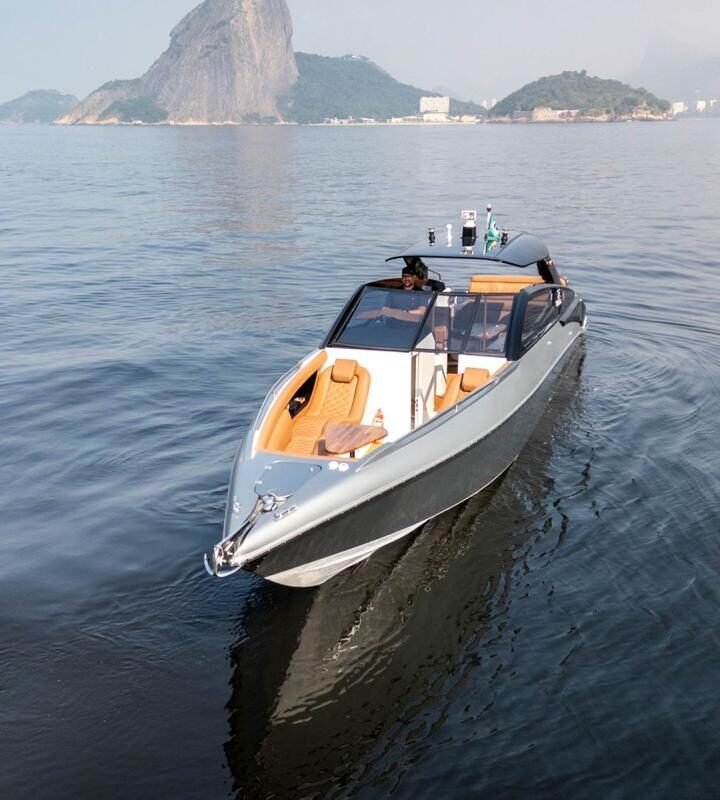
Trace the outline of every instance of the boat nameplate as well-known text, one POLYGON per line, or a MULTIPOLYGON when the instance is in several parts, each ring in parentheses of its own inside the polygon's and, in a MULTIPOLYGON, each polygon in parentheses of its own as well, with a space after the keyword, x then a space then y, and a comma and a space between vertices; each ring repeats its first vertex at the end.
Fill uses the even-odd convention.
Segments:
POLYGON ((275 520, 279 520, 292 513, 297 510, 297 506, 293 505, 286 508, 284 508, 276 512, 273 517, 275 520))

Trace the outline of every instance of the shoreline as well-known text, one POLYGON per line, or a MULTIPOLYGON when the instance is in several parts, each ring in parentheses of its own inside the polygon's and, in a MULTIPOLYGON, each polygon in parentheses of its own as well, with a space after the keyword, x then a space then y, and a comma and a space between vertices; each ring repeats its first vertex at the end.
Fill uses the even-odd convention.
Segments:
POLYGON ((469 121, 452 120, 431 122, 416 120, 401 121, 355 120, 346 120, 304 123, 279 121, 275 122, 240 122, 174 121, 152 122, 132 121, 77 122, 71 123, 54 121, 49 123, 1 122, 8 127, 30 125, 50 125, 56 127, 186 127, 190 128, 205 127, 215 128, 230 127, 319 127, 342 128, 369 127, 467 127, 487 125, 504 126, 526 125, 537 126, 596 124, 615 124, 631 122, 650 123, 675 122, 676 117, 648 117, 592 118, 549 120, 515 119, 500 118, 469 121))

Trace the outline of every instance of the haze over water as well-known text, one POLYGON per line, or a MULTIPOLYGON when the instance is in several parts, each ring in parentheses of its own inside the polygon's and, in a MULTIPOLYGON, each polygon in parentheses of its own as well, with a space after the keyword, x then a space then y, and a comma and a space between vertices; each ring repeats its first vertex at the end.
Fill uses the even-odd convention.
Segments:
MULTIPOLYGON (((664 124, 391 128, 0 128, 0 319, 0 411, 3 451, 0 460, 0 796, 10 798, 421 797, 714 797, 720 777, 720 644, 716 631, 720 597, 719 484, 720 354, 718 343, 720 121, 664 124), (221 583, 205 576, 201 556, 221 535, 226 486, 235 449, 272 381, 318 342, 356 284, 388 273, 382 259, 492 199, 499 224, 539 233, 588 305, 591 323, 584 349, 525 451, 500 484, 315 592, 285 591, 245 574, 221 583)), ((449 285, 464 284, 448 270, 449 285)))

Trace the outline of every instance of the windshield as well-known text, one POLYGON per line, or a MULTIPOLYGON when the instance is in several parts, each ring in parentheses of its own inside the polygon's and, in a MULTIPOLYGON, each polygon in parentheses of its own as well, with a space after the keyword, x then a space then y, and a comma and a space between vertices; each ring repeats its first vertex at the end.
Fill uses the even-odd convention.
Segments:
POLYGON ((413 291, 366 286, 351 315, 333 339, 332 344, 342 346, 407 351, 412 350, 504 356, 506 348, 506 339, 516 294, 489 294, 413 291))
POLYGON ((376 348, 407 351, 413 348, 434 295, 432 292, 397 289, 389 289, 374 287, 366 287, 352 315, 335 338, 334 344, 346 346, 376 348))
POLYGON ((424 325, 418 341, 417 349, 457 353, 501 355, 505 354, 506 338, 515 295, 511 294, 491 294, 443 293, 438 296, 435 304, 424 325))

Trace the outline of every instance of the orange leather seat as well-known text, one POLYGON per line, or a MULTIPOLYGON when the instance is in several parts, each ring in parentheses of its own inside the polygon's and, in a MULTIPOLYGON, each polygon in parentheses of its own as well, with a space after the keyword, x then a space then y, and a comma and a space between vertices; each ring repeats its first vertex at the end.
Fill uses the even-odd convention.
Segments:
POLYGON ((358 364, 356 360, 338 359, 333 365, 319 374, 312 396, 306 406, 293 421, 290 438, 286 446, 282 448, 285 452, 297 455, 309 455, 316 454, 326 424, 331 421, 359 424, 362 420, 369 391, 370 377, 368 370, 358 364))
POLYGON ((476 390, 488 383, 491 375, 487 369, 469 367, 462 373, 448 375, 447 385, 445 394, 436 400, 435 411, 439 413, 460 402, 476 390))

